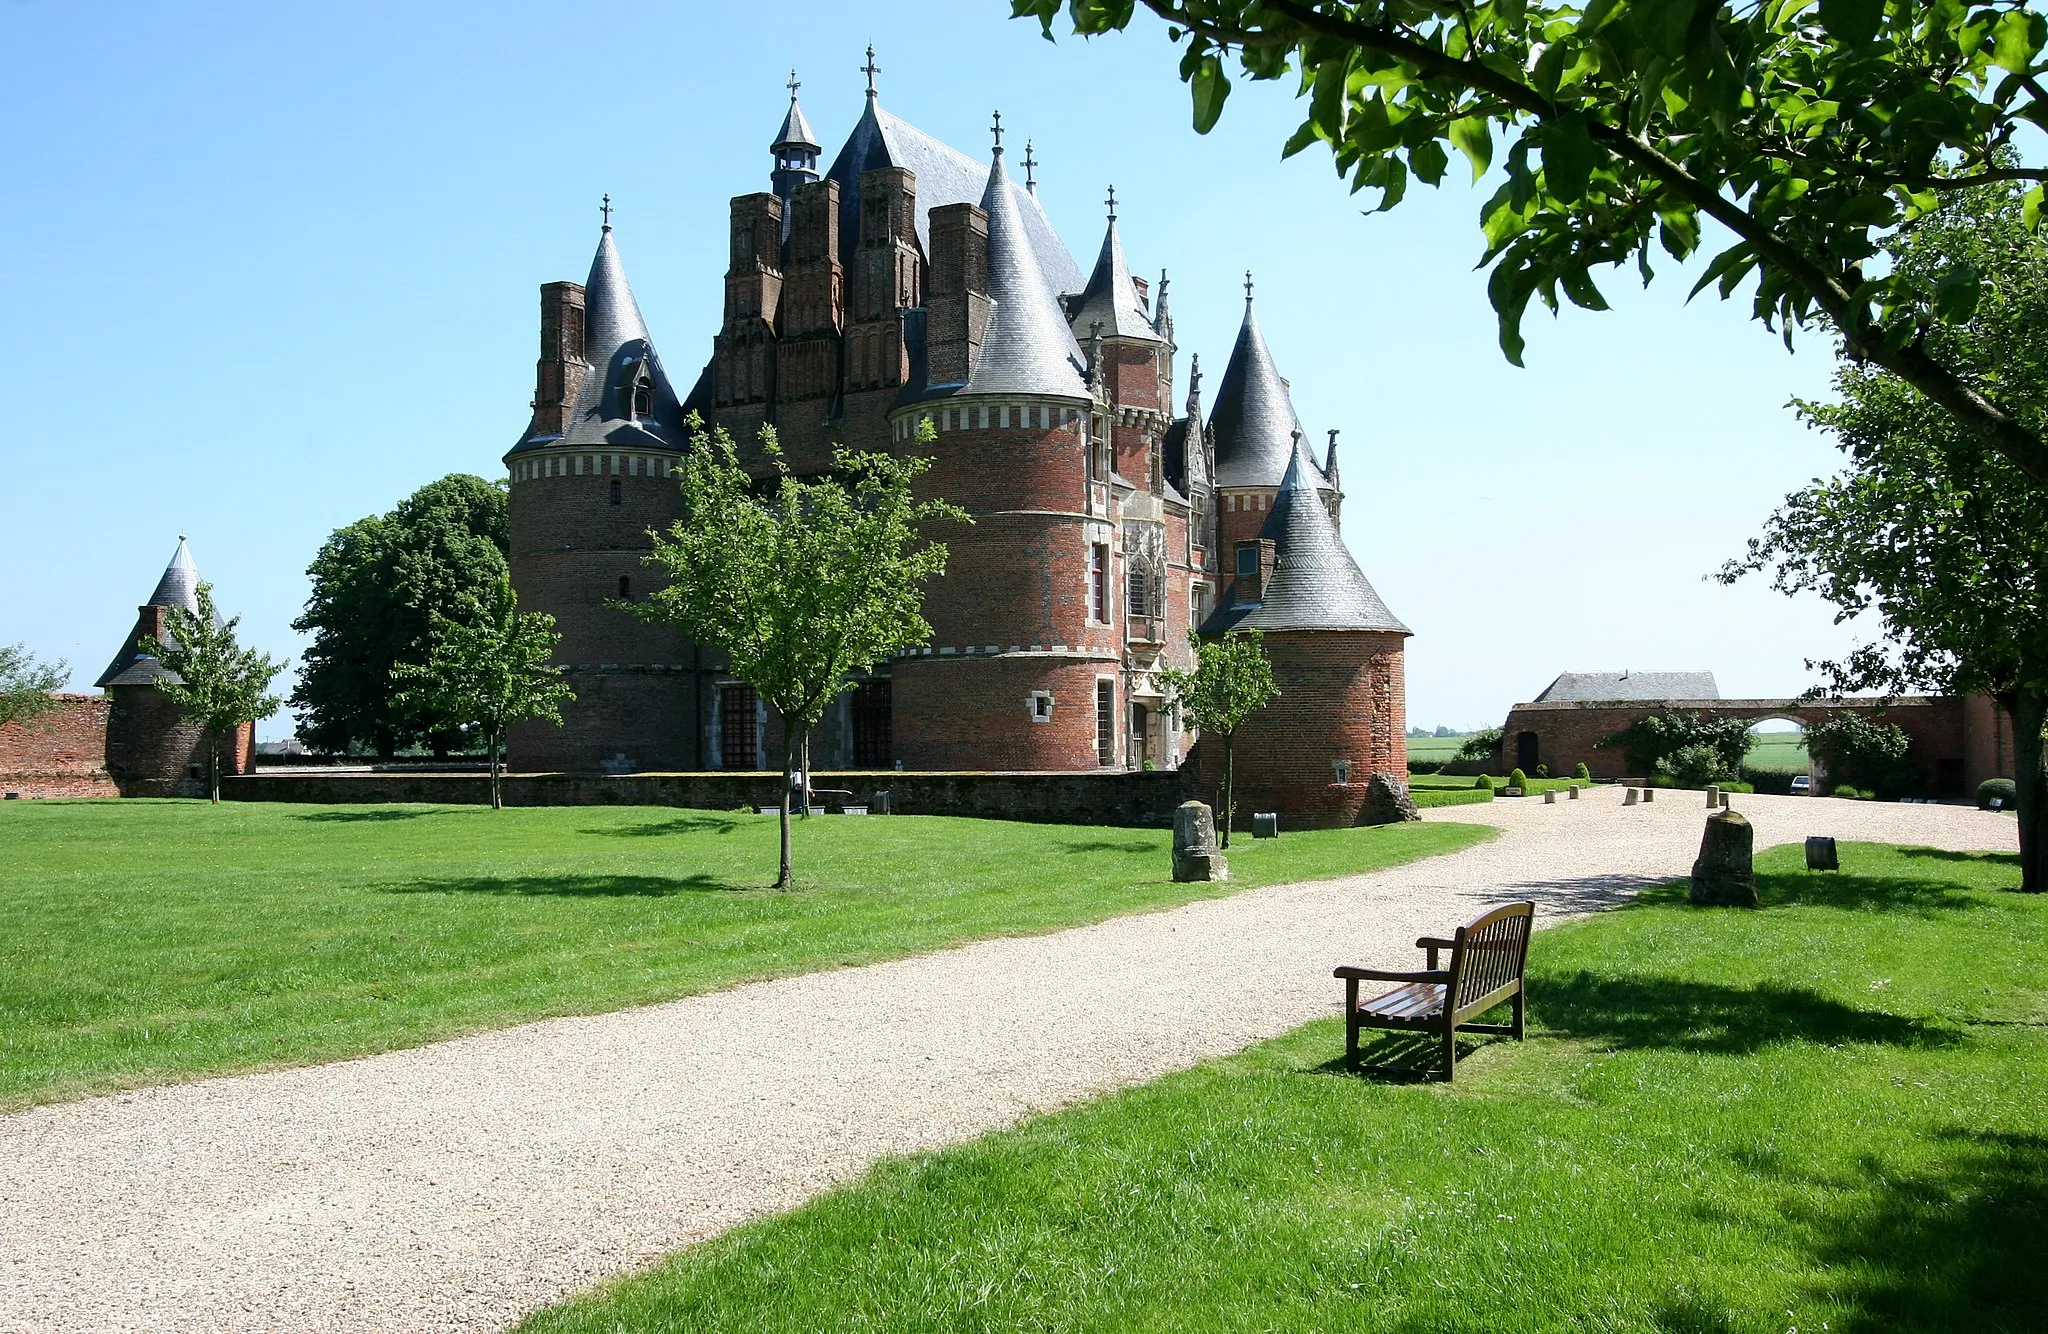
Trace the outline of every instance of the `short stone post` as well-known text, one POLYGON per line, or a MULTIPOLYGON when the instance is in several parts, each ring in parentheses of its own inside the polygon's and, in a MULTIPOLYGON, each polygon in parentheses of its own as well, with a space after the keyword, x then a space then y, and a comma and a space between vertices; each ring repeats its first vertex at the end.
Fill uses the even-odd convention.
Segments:
POLYGON ((1624 806, 1633 806, 1639 803, 1639 793, 1637 788, 1630 786, 1625 789, 1624 806))
POLYGON ((1706 805, 1710 810, 1719 808, 1721 804, 1720 798, 1721 794, 1720 789, 1717 785, 1710 785, 1705 788, 1706 800, 1706 805))
POLYGON ((1578 800, 1580 795, 1580 789, 1578 785, 1574 784, 1568 788, 1568 800, 1578 800))
POLYGON ((1177 882, 1224 881, 1229 879, 1227 860, 1219 850, 1211 807, 1199 801, 1191 799, 1176 808, 1174 819, 1173 855, 1173 879, 1177 882))
POLYGON ((1836 871, 1840 869, 1837 845, 1835 838, 1823 836, 1809 836, 1804 842, 1806 869, 1818 871, 1836 871))
POLYGON ((1556 798, 1556 794, 1554 790, 1547 790, 1542 794, 1544 804, 1555 804, 1556 798))
POLYGON ((1754 828, 1744 816, 1731 810, 1721 810, 1707 818, 1699 855, 1692 868, 1690 899, 1696 905, 1756 908, 1758 901, 1753 865, 1754 828))
POLYGON ((1373 773, 1368 781, 1366 797, 1361 810, 1361 823, 1372 825, 1421 820, 1421 816, 1404 784, 1389 774, 1373 773))
POLYGON ((1719 793, 1719 805, 1720 809, 1726 810, 1730 808, 1731 793, 1724 790, 1719 793))
POLYGON ((1654 801, 1655 789, 1646 785, 1642 789, 1642 800, 1646 803, 1651 803, 1654 801))

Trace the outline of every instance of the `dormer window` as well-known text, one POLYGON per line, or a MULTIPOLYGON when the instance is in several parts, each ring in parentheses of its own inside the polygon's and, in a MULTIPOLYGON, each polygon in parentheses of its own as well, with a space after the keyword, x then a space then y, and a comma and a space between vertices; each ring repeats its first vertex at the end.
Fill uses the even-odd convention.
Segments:
POLYGON ((631 395, 631 414, 635 420, 652 416, 653 400, 653 388, 652 379, 643 366, 634 382, 631 395))

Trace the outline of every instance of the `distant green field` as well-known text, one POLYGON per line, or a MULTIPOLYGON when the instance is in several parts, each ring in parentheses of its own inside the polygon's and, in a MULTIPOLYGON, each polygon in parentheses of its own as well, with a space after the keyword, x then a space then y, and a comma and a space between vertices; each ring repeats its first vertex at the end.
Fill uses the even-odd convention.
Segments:
MULTIPOLYGON (((1745 761, 1750 768, 1785 773, 1806 773, 1810 766, 1803 731, 1755 733, 1745 761)), ((1407 759, 1412 763, 1447 763, 1454 760, 1466 737, 1462 735, 1455 737, 1407 738, 1407 759)))
POLYGON ((1443 763, 1455 759, 1458 751, 1465 741, 1465 735, 1453 737, 1407 738, 1407 758, 1412 762, 1443 763))

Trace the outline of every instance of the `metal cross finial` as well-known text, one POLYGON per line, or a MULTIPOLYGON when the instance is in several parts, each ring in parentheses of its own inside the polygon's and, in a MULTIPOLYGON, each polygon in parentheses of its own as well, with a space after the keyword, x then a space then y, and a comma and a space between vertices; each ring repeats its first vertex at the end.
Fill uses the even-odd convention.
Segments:
POLYGON ((1246 300, 1248 305, 1253 301, 1253 287, 1252 272, 1246 269, 1244 288, 1245 286, 1246 300))
POLYGON ((1002 139, 1001 112, 998 110, 993 113, 992 131, 994 139, 994 151, 998 156, 1003 152, 1002 139))
POLYGON ((1024 164, 1027 176, 1026 186, 1028 190, 1035 192, 1035 168, 1037 164, 1034 154, 1033 140, 1027 139, 1027 143, 1024 164))
POLYGON ((792 68, 787 86, 791 95, 792 103, 796 101, 800 82, 797 78, 796 70, 792 68))
POLYGON ((611 231, 611 217, 613 212, 608 192, 602 196, 601 211, 603 222, 603 231, 611 231))
POLYGON ((1108 188, 1108 196, 1106 202, 1109 220, 1113 222, 1117 219, 1115 189, 1112 183, 1108 188))
POLYGON ((867 77, 867 96, 874 99, 877 95, 875 76, 882 71, 875 59, 875 50, 871 42, 866 49, 867 63, 860 69, 867 77))

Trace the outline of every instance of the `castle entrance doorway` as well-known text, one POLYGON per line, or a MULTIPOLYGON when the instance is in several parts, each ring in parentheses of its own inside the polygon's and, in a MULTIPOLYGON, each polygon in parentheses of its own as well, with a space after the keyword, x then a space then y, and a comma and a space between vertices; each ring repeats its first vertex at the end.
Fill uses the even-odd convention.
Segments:
POLYGON ((893 760, 892 713, 892 682, 887 679, 871 679, 860 684, 854 691, 851 710, 852 760, 854 767, 862 769, 887 768, 893 760))
POLYGON ((1538 733, 1531 731, 1522 731, 1516 735, 1516 759, 1513 767, 1521 769, 1526 773, 1532 773, 1538 768, 1540 746, 1538 733))
POLYGON ((1147 761, 1152 760, 1150 730, 1150 712, 1145 705, 1134 703, 1132 709, 1129 764, 1131 768, 1142 769, 1147 761))

